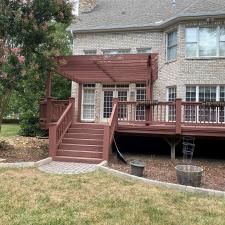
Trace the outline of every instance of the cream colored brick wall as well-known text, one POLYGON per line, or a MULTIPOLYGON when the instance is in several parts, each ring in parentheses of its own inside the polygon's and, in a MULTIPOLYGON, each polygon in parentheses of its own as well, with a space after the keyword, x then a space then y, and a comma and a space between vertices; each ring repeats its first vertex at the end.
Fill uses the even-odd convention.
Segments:
MULTIPOLYGON (((210 25, 205 21, 196 22, 182 23, 170 28, 164 32, 122 32, 102 33, 76 34, 74 37, 74 55, 83 55, 85 50, 97 50, 97 54, 102 54, 102 50, 107 49, 131 49, 131 53, 136 53, 136 48, 152 48, 152 52, 159 53, 159 74, 158 79, 154 84, 154 99, 158 99, 160 101, 166 101, 166 87, 177 85, 177 97, 185 99, 186 85, 189 84, 225 84, 225 58, 209 59, 185 59, 185 26, 210 25), (166 60, 166 33, 176 28, 178 32, 178 41, 177 60, 169 63, 166 60)), ((100 99, 101 91, 100 92, 101 87, 99 85, 96 92, 96 98, 100 99)), ((216 21, 215 24, 219 25, 221 24, 225 25, 225 21, 216 21)), ((99 112, 100 103, 96 103, 96 113, 99 112)), ((74 89, 72 93, 77 93, 74 89)), ((73 84, 73 88, 77 86, 73 84)), ((97 122, 100 119, 96 118, 97 122)))

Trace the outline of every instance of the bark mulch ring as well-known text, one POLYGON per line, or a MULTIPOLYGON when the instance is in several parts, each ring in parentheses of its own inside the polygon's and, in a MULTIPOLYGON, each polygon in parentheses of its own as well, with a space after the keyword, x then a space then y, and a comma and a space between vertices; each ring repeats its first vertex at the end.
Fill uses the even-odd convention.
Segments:
POLYGON ((8 137, 0 138, 0 161, 3 162, 23 162, 34 161, 38 161, 47 157, 48 157, 48 139, 41 139, 30 137, 23 137, 18 136, 14 137, 8 137))
MULTIPOLYGON (((160 156, 140 155, 124 154, 125 159, 129 162, 133 160, 139 160, 145 163, 146 165, 144 172, 144 177, 160 181, 173 183, 177 183, 176 175, 175 166, 179 164, 183 164, 181 159, 177 159, 174 161, 170 160, 169 156, 160 156)), ((194 165, 202 167, 204 170, 202 180, 202 187, 205 188, 218 190, 225 191, 225 160, 203 159, 194 159, 192 163, 194 165)), ((130 173, 130 166, 125 164, 119 160, 118 160, 114 154, 109 161, 109 167, 123 172, 130 173)))

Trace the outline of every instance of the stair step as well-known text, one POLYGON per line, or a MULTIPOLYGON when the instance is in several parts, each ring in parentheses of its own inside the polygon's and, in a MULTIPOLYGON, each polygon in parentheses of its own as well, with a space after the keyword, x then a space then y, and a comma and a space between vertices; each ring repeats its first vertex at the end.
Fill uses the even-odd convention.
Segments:
POLYGON ((75 144, 61 143, 59 147, 60 149, 67 150, 71 150, 86 151, 102 151, 103 147, 102 145, 93 145, 79 144, 75 144))
POLYGON ((98 134, 102 134, 104 133, 104 129, 99 129, 85 128, 69 128, 68 133, 83 133, 98 134))
POLYGON ((101 139, 89 139, 73 138, 69 138, 65 137, 64 139, 63 137, 62 143, 76 144, 80 144, 95 145, 101 145, 103 144, 103 140, 101 139))
POLYGON ((69 162, 84 163, 97 164, 102 162, 104 160, 100 158, 90 158, 76 157, 60 156, 54 156, 53 159, 53 161, 69 162))
POLYGON ((103 134, 99 134, 85 133, 66 133, 64 137, 66 138, 70 138, 83 139, 99 139, 103 140, 103 134))
POLYGON ((102 152, 92 151, 79 151, 69 150, 65 150, 59 149, 57 152, 57 156, 62 156, 75 157, 90 158, 102 158, 102 152))
POLYGON ((105 126, 101 124, 89 123, 74 123, 76 124, 72 124, 71 127, 72 128, 88 128, 99 129, 103 129, 104 127, 105 126))

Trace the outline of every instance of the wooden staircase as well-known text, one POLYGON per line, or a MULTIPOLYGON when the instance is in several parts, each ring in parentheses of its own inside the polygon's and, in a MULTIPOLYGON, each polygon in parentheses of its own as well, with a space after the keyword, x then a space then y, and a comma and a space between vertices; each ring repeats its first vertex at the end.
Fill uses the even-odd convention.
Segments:
POLYGON ((77 123, 75 124, 71 124, 67 132, 64 136, 56 152, 56 156, 52 157, 54 161, 72 162, 85 163, 91 163, 95 164, 99 163, 103 161, 103 147, 104 129, 104 125, 99 124, 83 123, 77 123))

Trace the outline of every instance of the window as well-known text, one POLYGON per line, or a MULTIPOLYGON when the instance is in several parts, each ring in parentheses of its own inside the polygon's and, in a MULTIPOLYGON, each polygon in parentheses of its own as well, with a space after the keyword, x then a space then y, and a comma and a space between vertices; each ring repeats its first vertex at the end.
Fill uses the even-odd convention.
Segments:
POLYGON ((106 55, 110 55, 125 54, 130 54, 131 50, 129 49, 110 49, 112 50, 108 49, 110 50, 102 50, 103 54, 106 55))
POLYGON ((84 50, 84 54, 87 55, 96 55, 97 54, 97 50, 84 50))
MULTIPOLYGON (((196 110, 195 106, 186 105, 184 111, 185 109, 185 121, 196 121, 196 110)), ((186 87, 186 101, 189 102, 195 102, 196 100, 196 87, 194 86, 190 86, 186 87)))
POLYGON ((220 40, 219 38, 220 41, 219 46, 220 52, 220 56, 225 56, 225 28, 220 28, 220 40))
MULTIPOLYGON (((216 86, 187 86, 186 89, 186 101, 189 102, 225 102, 225 86, 218 86, 214 85, 216 86)), ((216 107, 194 106, 185 106, 185 120, 187 121, 191 121, 193 122, 197 120, 201 122, 215 122, 218 117, 220 122, 225 122, 225 110, 223 106, 219 107, 220 108, 216 107)))
POLYGON ((151 48, 137 48, 137 53, 140 54, 144 54, 151 53, 151 48))
POLYGON ((93 121, 95 117, 95 84, 84 84, 83 87, 83 93, 82 108, 83 112, 82 115, 82 119, 85 120, 93 121))
POLYGON ((176 87, 168 87, 167 89, 168 95, 167 99, 169 102, 173 102, 176 101, 176 87))
POLYGON ((186 28, 185 32, 186 50, 186 57, 212 57, 225 56, 225 29, 222 27, 196 27, 194 28, 186 28))
POLYGON ((177 31, 172 31, 174 32, 168 33, 167 38, 167 60, 170 61, 175 60, 177 57, 177 31))
MULTIPOLYGON (((176 100, 177 95, 176 92, 176 87, 168 87, 167 90, 167 101, 171 102, 175 102, 176 100)), ((174 105, 170 105, 168 108, 168 120, 171 121, 175 121, 176 119, 176 106, 174 105)))
MULTIPOLYGON (((141 101, 145 101, 146 99, 146 84, 136 84, 136 100, 137 102, 141 101)), ((146 107, 143 105, 141 105, 136 107, 136 120, 145 120, 146 116, 146 107)))

